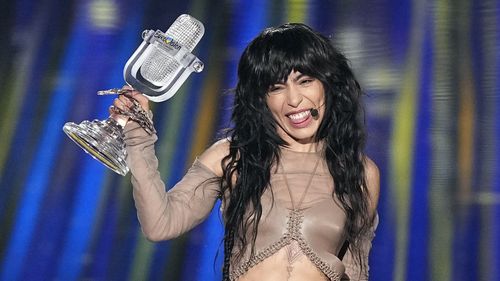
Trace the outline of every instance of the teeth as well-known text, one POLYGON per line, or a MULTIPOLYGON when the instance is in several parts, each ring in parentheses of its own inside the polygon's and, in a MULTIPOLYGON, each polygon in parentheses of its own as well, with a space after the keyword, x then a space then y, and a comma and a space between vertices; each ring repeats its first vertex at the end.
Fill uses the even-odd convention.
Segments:
POLYGON ((309 115, 310 112, 308 111, 304 111, 299 113, 289 115, 289 118, 293 120, 299 120, 305 118, 309 115))

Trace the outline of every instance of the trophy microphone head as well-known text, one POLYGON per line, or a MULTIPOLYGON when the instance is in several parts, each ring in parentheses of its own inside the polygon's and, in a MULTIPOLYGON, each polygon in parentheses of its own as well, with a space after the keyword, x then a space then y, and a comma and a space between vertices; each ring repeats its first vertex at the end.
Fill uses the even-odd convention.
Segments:
POLYGON ((128 61, 124 69, 124 73, 125 81, 136 90, 140 91, 152 101, 158 102, 166 100, 173 96, 190 74, 192 72, 201 72, 203 68, 203 63, 195 56, 191 52, 201 39, 204 33, 204 28, 203 23, 185 13, 177 18, 165 33, 161 31, 145 30, 142 35, 144 40, 128 61))
MULTIPOLYGON (((188 15, 185 14, 178 17, 165 33, 166 43, 176 48, 184 47, 187 52, 191 52, 201 39, 204 33, 204 27, 202 23, 188 15)), ((160 85, 172 78, 173 75, 180 66, 180 63, 163 48, 159 47, 153 49, 140 68, 140 73, 142 77, 151 83, 160 85)))

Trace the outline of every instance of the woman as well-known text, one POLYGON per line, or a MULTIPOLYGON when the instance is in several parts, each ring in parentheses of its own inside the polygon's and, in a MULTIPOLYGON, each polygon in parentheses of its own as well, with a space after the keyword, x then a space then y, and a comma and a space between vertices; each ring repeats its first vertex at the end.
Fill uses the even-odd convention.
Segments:
MULTIPOLYGON (((243 53, 239 63, 232 121, 234 125, 227 138, 214 144, 198 157, 192 167, 177 185, 167 192, 157 170, 158 163, 154 150, 156 135, 148 135, 137 123, 130 121, 125 125, 124 132, 128 156, 127 160, 132 176, 134 198, 143 231, 150 240, 156 241, 174 238, 189 230, 206 218, 218 199, 222 200, 222 209, 225 226, 223 280, 368 280, 368 255, 377 221, 376 213, 379 191, 379 178, 377 166, 362 152, 365 137, 361 120, 360 88, 344 56, 337 51, 326 38, 302 24, 286 24, 279 27, 266 29, 250 43, 243 53)), ((114 106, 126 111, 133 104, 131 99, 136 99, 145 110, 149 110, 147 98, 129 88, 130 93, 115 100, 114 106)), ((112 109, 115 119, 124 119, 112 109)))

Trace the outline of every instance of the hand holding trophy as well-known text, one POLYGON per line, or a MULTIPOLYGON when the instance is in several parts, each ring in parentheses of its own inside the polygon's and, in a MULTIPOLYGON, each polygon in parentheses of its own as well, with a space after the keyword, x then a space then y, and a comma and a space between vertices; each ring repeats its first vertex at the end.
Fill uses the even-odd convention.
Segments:
MULTIPOLYGON (((137 97, 137 91, 141 92, 144 97, 154 102, 162 102, 172 97, 192 72, 202 72, 204 64, 195 56, 191 52, 201 39, 204 33, 204 27, 202 23, 189 15, 183 14, 177 18, 165 33, 160 31, 146 30, 142 33, 143 41, 127 62, 124 68, 124 79, 128 85, 120 89, 112 89, 98 92, 99 95, 115 94, 125 96, 118 99, 126 103, 133 103, 123 107, 113 106, 110 110, 111 114, 117 114, 123 116, 124 120, 129 119, 139 123, 149 135, 156 132, 149 114, 144 108, 147 103, 141 97, 137 97), (143 106, 137 101, 142 100, 143 106)), ((121 175, 126 175, 129 170, 125 162, 126 152, 122 136, 122 128, 125 122, 117 122, 114 118, 110 117, 105 120, 84 121, 78 125, 70 121, 64 125, 63 129, 66 134, 86 152, 109 168, 121 175)))

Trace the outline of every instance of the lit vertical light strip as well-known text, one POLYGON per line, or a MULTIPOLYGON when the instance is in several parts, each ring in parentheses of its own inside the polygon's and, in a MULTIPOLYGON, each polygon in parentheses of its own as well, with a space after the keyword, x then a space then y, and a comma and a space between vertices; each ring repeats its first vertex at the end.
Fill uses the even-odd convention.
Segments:
POLYGON ((474 259, 474 256, 467 254, 475 243, 466 235, 467 229, 472 226, 470 223, 472 210, 471 205, 473 194, 473 173, 475 164, 474 153, 475 142, 474 133, 476 129, 475 122, 477 113, 476 104, 476 94, 474 86, 475 82, 472 66, 471 27, 471 0, 461 0, 457 8, 458 16, 461 20, 458 23, 459 36, 456 56, 460 58, 458 68, 457 126, 457 145, 456 149, 457 157, 457 191, 456 195, 458 208, 455 217, 455 228, 453 240, 454 246, 451 280, 457 280, 461 278, 468 280, 467 276, 475 276, 474 266, 467 261, 474 259), (467 255, 467 259, 460 258, 463 254, 467 255))
POLYGON ((495 153, 499 144, 496 132, 496 122, 498 118, 498 107, 494 106, 498 104, 499 94, 498 82, 499 76, 497 71, 498 67, 496 64, 498 60, 499 47, 497 37, 498 7, 498 1, 494 0, 481 1, 479 28, 481 36, 482 47, 481 49, 482 55, 483 74, 480 79, 482 85, 484 106, 480 116, 482 141, 479 153, 481 160, 481 168, 479 172, 479 184, 480 188, 477 201, 480 205, 480 215, 482 228, 480 232, 479 265, 478 271, 480 280, 499 280, 498 262, 494 263, 495 260, 500 260, 498 256, 500 249, 491 246, 499 244, 499 233, 494 231, 499 229, 499 217, 494 216, 500 208, 500 193, 495 193, 498 182, 497 168, 499 164, 495 153))
MULTIPOLYGON (((494 265, 500 264, 500 181, 496 180, 493 184, 494 184, 493 190, 497 199, 494 207, 493 220, 493 237, 492 246, 494 253, 492 263, 494 265)), ((496 112, 495 117, 496 131, 495 135, 496 145, 496 158, 495 162, 496 166, 494 173, 497 179, 500 175, 500 102, 500 81, 495 78, 495 86, 494 95, 496 100, 495 104, 496 112)), ((495 37, 495 45, 497 51, 494 56, 495 66, 495 77, 500 77, 500 15, 497 11, 500 11, 500 1, 497 0, 495 9, 497 13, 495 13, 496 21, 493 26, 495 37)), ((500 270, 498 266, 493 266, 493 271, 492 278, 496 280, 500 280, 500 270)))
MULTIPOLYGON (((496 180, 493 184, 493 190, 496 200, 494 207, 492 224, 493 222, 492 233, 492 248, 494 252, 491 262, 494 272, 493 270, 492 276, 493 280, 500 280, 500 269, 498 265, 500 264, 500 181, 496 180)), ((500 82, 495 78, 495 84, 494 95, 496 100, 495 105, 496 112, 494 115, 494 119, 496 132, 495 135, 496 145, 495 160, 496 168, 494 171, 494 176, 496 179, 500 178, 500 82)), ((495 77, 500 77, 500 22, 500 16, 498 12, 500 9, 500 1, 498 1, 495 9, 498 13, 495 13, 496 21, 493 25, 495 40, 495 45, 497 50, 494 54, 495 67, 494 74, 495 77)))
MULTIPOLYGON (((232 16, 229 21, 231 25, 228 37, 228 50, 230 50, 230 55, 226 64, 225 67, 227 75, 225 81, 224 89, 230 89, 235 87, 237 82, 237 67, 240 56, 248 43, 262 31, 266 26, 267 14, 268 10, 263 11, 259 14, 252 13, 253 10, 258 9, 257 5, 266 6, 267 1, 259 0, 257 1, 238 1, 234 5, 232 16)), ((229 109, 233 107, 233 99, 232 95, 227 95, 222 99, 220 108, 222 108, 222 112, 218 118, 219 128, 224 128, 230 125, 230 118, 231 112, 229 109)))
MULTIPOLYGON (((378 30, 386 42, 380 41, 381 46, 388 51, 386 55, 382 54, 380 58, 389 69, 389 83, 386 88, 379 89, 375 87, 366 89, 367 93, 366 102, 367 111, 368 141, 366 151, 379 165, 381 190, 378 207, 380 221, 370 254, 370 280, 379 280, 390 281, 395 280, 395 274, 397 266, 404 266, 400 260, 398 246, 400 242, 398 223, 400 213, 398 209, 399 205, 396 190, 399 186, 394 186, 394 158, 391 158, 394 153, 393 131, 395 122, 395 110, 405 78, 404 74, 409 69, 408 62, 408 52, 411 48, 412 39, 412 29, 415 23, 414 11, 412 9, 415 5, 410 1, 394 1, 386 2, 385 12, 381 11, 380 6, 375 9, 380 14, 375 16, 378 22, 369 25, 370 29, 363 28, 368 33, 378 30), (376 112, 378 105, 384 111, 376 112)), ((379 73, 375 75, 384 82, 383 76, 379 73)), ((367 6, 369 10, 368 14, 373 14, 374 10, 367 6)), ((425 73, 422 67, 419 73, 425 73)), ((368 57, 374 55, 367 52, 368 57)), ((369 37, 373 35, 364 34, 369 37)))
POLYGON ((46 67, 48 56, 52 41, 46 37, 53 36, 59 28, 49 28, 47 23, 51 21, 51 16, 56 13, 51 5, 39 5, 15 2, 18 19, 12 34, 26 34, 22 44, 12 56, 13 65, 4 85, 2 90, 5 94, 4 98, 0 104, 0 134, 2 138, 0 145, 0 185, 2 185, 2 198, 0 198, 0 224, 9 221, 12 214, 13 205, 12 201, 18 201, 19 186, 24 182, 19 175, 24 175, 29 167, 26 163, 30 161, 33 154, 31 147, 36 142, 36 138, 30 137, 40 120, 34 115, 41 100, 42 86, 42 80, 47 76, 46 67), (29 44, 24 43, 29 39, 29 44))
MULTIPOLYGON (((198 115, 194 129, 196 136, 192 138, 191 145, 191 152, 189 156, 189 162, 194 161, 195 157, 205 150, 210 143, 211 138, 215 136, 215 123, 218 112, 218 102, 220 101, 221 89, 221 81, 224 77, 221 52, 216 52, 217 55, 210 56, 209 50, 220 50, 227 47, 224 40, 225 29, 220 27, 225 19, 224 14, 218 9, 216 10, 221 13, 216 15, 217 19, 210 25, 206 26, 207 35, 211 34, 211 38, 205 38, 208 44, 203 44, 202 56, 208 60, 206 64, 208 68, 205 80, 201 86, 202 92, 199 97, 199 101, 193 105, 197 108, 198 115), (210 30, 212 28, 215 30, 210 30)), ((195 7, 194 10, 199 11, 201 7, 195 7)), ((204 3, 207 1, 197 1, 204 3)), ((198 6, 206 6, 204 5, 198 4, 198 6)), ((206 10, 207 6, 202 8, 206 10)))
POLYGON ((101 187, 104 180, 103 173, 106 168, 91 157, 86 157, 83 162, 82 171, 83 175, 76 186, 77 193, 74 208, 72 211, 71 220, 68 227, 61 255, 59 259, 58 270, 55 280, 66 280, 64 281, 78 280, 79 275, 84 264, 85 253, 94 221, 95 213, 96 209, 95 206, 99 198, 102 191, 101 187))
POLYGON ((65 57, 61 66, 60 82, 64 82, 56 86, 49 108, 41 139, 24 188, 25 191, 20 203, 15 218, 15 224, 13 228, 12 235, 7 248, 2 268, 1 280, 17 280, 21 273, 21 269, 28 253, 27 251, 33 235, 33 232, 39 211, 41 201, 45 192, 56 156, 58 147, 63 134, 61 129, 68 111, 72 98, 71 89, 77 85, 78 79, 77 71, 82 63, 80 53, 84 52, 87 43, 85 26, 82 23, 83 18, 81 16, 76 19, 75 25, 65 57))
POLYGON ((289 22, 306 23, 307 23, 308 19, 309 5, 308 0, 287 0, 287 18, 289 22))
POLYGON ((409 207, 412 178, 412 166, 414 159, 415 118, 416 110, 415 106, 418 102, 418 94, 420 90, 421 54, 421 48, 424 37, 425 23, 425 2, 414 0, 412 3, 412 10, 415 14, 412 16, 410 46, 406 62, 401 91, 395 107, 394 124, 391 140, 390 179, 390 188, 396 199, 395 206, 397 211, 396 216, 396 247, 394 271, 394 280, 405 280, 407 263, 409 226, 409 207))
POLYGON ((31 72, 30 68, 36 59, 37 50, 43 42, 45 34, 43 31, 46 13, 40 11, 36 12, 34 18, 24 18, 34 16, 28 12, 29 6, 26 1, 16 1, 16 24, 12 34, 20 34, 25 33, 26 25, 29 20, 35 21, 29 25, 31 30, 29 44, 25 44, 19 53, 13 54, 13 58, 15 62, 12 69, 13 77, 10 87, 1 90, 6 90, 7 97, 4 99, 8 101, 2 108, 0 115, 2 118, 0 129, 0 134, 2 137, 0 144, 0 176, 4 171, 4 167, 8 153, 11 148, 17 123, 23 118, 20 115, 23 102, 30 84, 28 80, 31 76, 31 72))
POLYGON ((432 143, 428 136, 431 134, 432 106, 432 89, 433 70, 432 54, 433 50, 432 41, 433 30, 432 25, 432 17, 428 16, 425 22, 425 33, 422 48, 421 66, 419 70, 420 91, 418 93, 418 102, 416 106, 415 116, 416 120, 413 155, 414 159, 414 164, 412 170, 410 197, 409 199, 410 205, 408 248, 408 259, 406 277, 404 280, 410 281, 429 280, 429 274, 428 258, 429 254, 429 199, 427 191, 429 186, 432 166, 431 159, 432 143))
POLYGON ((112 280, 130 280, 130 276, 133 266, 134 261, 137 255, 137 248, 138 236, 142 234, 138 230, 140 227, 137 217, 137 212, 134 206, 131 191, 130 177, 123 177, 113 182, 119 186, 116 196, 117 206, 116 210, 118 215, 116 219, 118 231, 115 234, 113 238, 113 257, 110 263, 110 268, 106 277, 112 280))
POLYGON ((434 36, 433 115, 431 137, 433 146, 432 169, 432 176, 429 188, 431 218, 429 263, 431 267, 431 280, 450 280, 452 261, 453 216, 451 212, 453 200, 450 196, 453 191, 453 185, 456 183, 453 176, 456 165, 456 157, 455 149, 456 139, 454 133, 456 95, 452 85, 453 78, 452 73, 453 69, 451 52, 452 48, 451 25, 451 0, 438 0, 433 7, 434 36))
POLYGON ((471 201, 472 192, 471 188, 472 184, 472 176, 474 159, 473 155, 475 126, 474 122, 476 113, 476 105, 474 89, 474 83, 471 59, 471 47, 469 41, 470 35, 470 6, 467 0, 462 0, 458 10, 461 19, 460 24, 459 47, 458 57, 460 57, 458 88, 459 89, 458 110, 458 141, 457 145, 458 173, 458 203, 463 206, 471 201))

